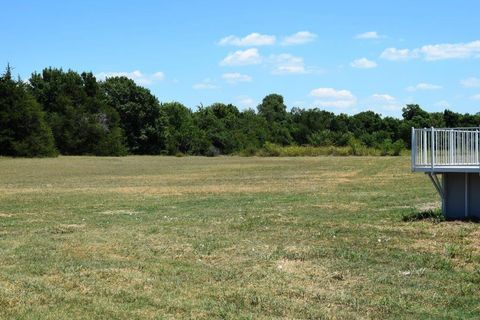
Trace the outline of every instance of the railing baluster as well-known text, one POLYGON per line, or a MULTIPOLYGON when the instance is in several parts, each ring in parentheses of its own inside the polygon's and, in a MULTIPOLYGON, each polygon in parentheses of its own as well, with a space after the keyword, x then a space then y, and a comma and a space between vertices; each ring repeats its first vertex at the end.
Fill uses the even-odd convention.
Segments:
POLYGON ((475 130, 475 164, 478 165, 478 130, 479 129, 475 130))
POLYGON ((431 128, 431 161, 431 165, 432 171, 434 170, 435 158, 435 139, 434 134, 435 130, 432 126, 431 128))

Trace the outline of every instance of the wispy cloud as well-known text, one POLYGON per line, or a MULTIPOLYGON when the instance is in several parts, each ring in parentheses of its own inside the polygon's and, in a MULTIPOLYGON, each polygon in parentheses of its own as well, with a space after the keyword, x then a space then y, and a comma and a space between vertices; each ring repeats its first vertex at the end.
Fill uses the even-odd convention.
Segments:
POLYGON ((398 111, 402 109, 402 104, 398 102, 396 98, 388 94, 382 93, 374 93, 368 100, 369 107, 373 107, 374 109, 385 110, 383 111, 393 112, 398 111))
POLYGON ((418 57, 418 51, 414 50, 414 51, 407 49, 387 48, 381 53, 380 57, 387 60, 394 61, 406 60, 416 58, 418 57))
POLYGON ((290 54, 284 53, 285 54, 271 55, 269 57, 268 62, 272 64, 273 68, 271 73, 277 75, 286 74, 304 74, 310 72, 306 68, 303 58, 301 57, 294 56, 290 54))
POLYGON ((237 36, 232 35, 222 38, 218 43, 219 45, 248 46, 256 46, 273 45, 276 41, 276 37, 272 35, 267 35, 254 32, 242 38, 237 36))
POLYGON ((312 42, 317 38, 317 35, 309 31, 301 31, 294 34, 284 37, 282 41, 282 45, 287 46, 294 45, 298 45, 307 43, 312 42))
POLYGON ((412 86, 407 87, 406 90, 410 92, 420 91, 431 90, 437 90, 442 89, 442 87, 438 85, 427 83, 419 83, 418 85, 412 86))
POLYGON ((332 107, 341 109, 345 109, 350 108, 355 106, 357 101, 356 97, 348 90, 339 90, 332 88, 318 88, 311 91, 310 95, 316 98, 314 104, 320 107, 332 107))
POLYGON ((355 36, 354 38, 357 39, 379 39, 380 37, 380 35, 376 32, 378 31, 370 31, 362 33, 361 33, 355 36))
POLYGON ((386 48, 379 57, 384 59, 396 61, 401 60, 405 60, 415 58, 422 58, 427 61, 432 61, 452 59, 459 59, 476 58, 480 57, 480 40, 476 40, 468 43, 455 43, 433 44, 425 45, 419 48, 409 49, 386 48))
POLYGON ((257 104, 255 100, 247 96, 240 96, 236 98, 237 104, 241 107, 246 109, 250 108, 254 108, 257 104))
POLYGON ((101 72, 95 75, 99 80, 105 80, 106 78, 119 77, 126 77, 134 81, 139 85, 150 85, 156 82, 163 81, 165 77, 164 73, 159 71, 152 74, 145 74, 138 70, 135 70, 131 72, 101 72))
POLYGON ((475 57, 480 57, 480 40, 469 42, 470 43, 443 44, 427 45, 422 47, 420 50, 425 56, 425 59, 431 61, 437 60, 452 59, 461 59, 475 57))
POLYGON ((480 94, 477 94, 470 97, 473 101, 474 100, 479 101, 480 99, 480 94))
POLYGON ((193 85, 193 89, 198 90, 210 90, 220 88, 209 78, 207 78, 202 81, 193 85))
POLYGON ((227 83, 234 84, 241 82, 250 82, 252 81, 252 77, 248 75, 237 73, 224 73, 222 76, 222 77, 227 83))
POLYGON ((249 49, 236 51, 227 55, 220 63, 221 66, 235 66, 248 65, 257 64, 261 63, 262 59, 259 53, 257 48, 251 48, 249 49))
MULTIPOLYGON (((243 37, 239 37, 234 35, 230 35, 219 40, 217 44, 224 46, 252 46, 250 47, 259 46, 263 46, 272 45, 276 44, 277 37, 274 35, 261 34, 257 32, 253 32, 243 37)), ((281 45, 285 46, 298 45, 304 44, 315 41, 317 35, 309 31, 300 31, 290 35, 286 36, 281 40, 281 45)))
POLYGON ((369 60, 366 58, 362 58, 354 60, 350 63, 351 67, 365 69, 369 69, 377 67, 377 63, 375 61, 369 60))
POLYGON ((475 77, 470 77, 465 79, 464 79, 460 81, 460 82, 463 87, 470 88, 475 88, 480 87, 480 79, 479 79, 475 77))

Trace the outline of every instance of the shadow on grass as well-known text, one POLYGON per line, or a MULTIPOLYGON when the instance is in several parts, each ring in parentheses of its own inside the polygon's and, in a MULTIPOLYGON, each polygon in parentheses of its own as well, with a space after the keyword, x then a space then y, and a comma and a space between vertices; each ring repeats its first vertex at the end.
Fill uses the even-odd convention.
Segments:
POLYGON ((430 209, 428 210, 420 211, 416 211, 416 210, 403 214, 402 219, 402 221, 407 222, 409 222, 425 220, 431 221, 437 223, 445 221, 445 218, 440 209, 430 209))
POLYGON ((440 209, 431 209, 427 210, 419 211, 414 210, 410 212, 406 213, 402 215, 402 221, 407 222, 420 221, 425 220, 430 221, 436 223, 447 221, 454 221, 469 222, 480 223, 480 219, 476 217, 458 218, 449 219, 445 217, 440 209))

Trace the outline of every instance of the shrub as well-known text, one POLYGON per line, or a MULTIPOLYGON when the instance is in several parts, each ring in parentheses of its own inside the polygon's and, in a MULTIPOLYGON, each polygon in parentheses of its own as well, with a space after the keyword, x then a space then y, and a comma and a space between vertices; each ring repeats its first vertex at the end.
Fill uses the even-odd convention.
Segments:
POLYGON ((211 145, 205 153, 205 156, 209 157, 213 157, 218 156, 221 154, 220 149, 212 145, 211 145))
POLYGON ((392 154, 390 155, 397 156, 401 155, 401 153, 405 148, 405 143, 402 139, 395 141, 392 146, 392 154))
POLYGON ((359 140, 355 138, 350 138, 348 145, 349 146, 351 151, 351 155, 359 156, 368 154, 366 146, 359 140))
POLYGON ((385 139, 380 145, 379 147, 380 151, 380 155, 382 156, 386 156, 390 154, 392 149, 392 143, 390 139, 385 139))

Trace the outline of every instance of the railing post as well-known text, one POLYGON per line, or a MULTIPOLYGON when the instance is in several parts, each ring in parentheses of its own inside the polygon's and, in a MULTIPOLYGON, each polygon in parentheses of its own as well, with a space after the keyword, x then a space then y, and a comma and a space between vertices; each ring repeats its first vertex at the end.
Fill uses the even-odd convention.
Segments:
POLYGON ((416 141, 415 130, 413 126, 411 129, 411 159, 412 171, 414 171, 416 164, 416 145, 417 145, 416 141))
POLYGON ((449 143, 450 147, 449 158, 450 158, 448 163, 451 164, 455 163, 454 162, 454 136, 453 131, 454 130, 450 129, 449 134, 449 143))
POLYGON ((479 159, 479 133, 478 128, 475 132, 475 158, 476 164, 480 166, 479 159))
POLYGON ((422 135, 423 139, 422 144, 422 163, 425 165, 427 165, 427 147, 428 143, 427 136, 427 130, 428 129, 424 128, 422 130, 422 135))
POLYGON ((431 163, 432 173, 434 169, 435 156, 434 154, 435 152, 435 139, 434 135, 435 131, 434 127, 431 127, 431 163))

